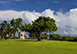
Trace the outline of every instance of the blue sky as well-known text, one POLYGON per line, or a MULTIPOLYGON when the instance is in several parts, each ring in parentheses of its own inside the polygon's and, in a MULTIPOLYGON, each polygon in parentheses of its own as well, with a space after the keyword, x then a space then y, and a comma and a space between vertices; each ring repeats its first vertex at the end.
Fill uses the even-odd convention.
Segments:
POLYGON ((58 11, 63 10, 61 11, 66 12, 70 10, 70 9, 77 8, 77 0, 0 0, 0 10, 12 10, 21 11, 25 11, 26 10, 31 11, 35 10, 37 12, 41 12, 45 10, 46 9, 50 9, 56 11, 58 11))
POLYGON ((27 23, 32 23, 30 22, 36 19, 40 16, 43 16, 53 18, 56 22, 56 26, 57 24, 58 30, 56 32, 57 34, 64 35, 77 35, 77 0, 0 0, 0 22, 4 21, 2 20, 8 20, 6 21, 10 22, 10 20, 14 18, 15 19, 19 17, 23 19, 23 21, 27 23))

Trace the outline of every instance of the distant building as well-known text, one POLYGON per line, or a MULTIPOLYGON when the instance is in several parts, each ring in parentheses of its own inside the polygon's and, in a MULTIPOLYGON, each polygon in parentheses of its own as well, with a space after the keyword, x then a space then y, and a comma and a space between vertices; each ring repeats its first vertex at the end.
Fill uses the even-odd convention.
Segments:
POLYGON ((23 32, 19 32, 19 39, 25 39, 25 33, 23 32))

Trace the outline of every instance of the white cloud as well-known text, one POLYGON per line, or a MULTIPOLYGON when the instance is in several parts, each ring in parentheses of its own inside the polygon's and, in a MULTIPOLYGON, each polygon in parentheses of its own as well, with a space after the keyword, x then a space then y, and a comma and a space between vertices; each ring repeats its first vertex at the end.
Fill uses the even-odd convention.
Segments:
POLYGON ((57 33, 62 34, 66 34, 64 33, 67 32, 69 34, 73 35, 77 34, 77 9, 72 9, 68 12, 67 12, 64 14, 60 12, 57 12, 57 15, 54 17, 58 19, 57 24, 59 29, 58 29, 57 33), (65 31, 65 32, 64 32, 61 31, 65 31))
POLYGON ((47 9, 40 14, 43 16, 49 17, 48 16, 52 18, 54 18, 54 14, 53 13, 55 12, 49 9, 47 9))
POLYGON ((12 2, 16 1, 16 2, 27 1, 25 0, 2 0, 4 1, 0 1, 0 5, 1 4, 5 6, 7 6, 16 5, 12 2))
POLYGON ((4 11, 0 11, 0 20, 12 20, 10 19, 15 18, 22 17, 22 15, 24 12, 23 11, 21 12, 11 10, 8 10, 4 11))
POLYGON ((1 4, 9 3, 9 1, 0 1, 0 5, 1 4))
POLYGON ((77 8, 73 9, 71 9, 70 12, 75 11, 77 11, 77 8))
POLYGON ((59 3, 59 1, 52 1, 52 3, 59 3))
POLYGON ((77 8, 73 9, 70 10, 70 11, 63 14, 62 12, 56 12, 57 15, 54 15, 54 11, 49 9, 47 9, 41 13, 33 11, 34 12, 26 11, 14 11, 12 10, 0 11, 0 20, 11 20, 12 18, 16 18, 21 17, 24 21, 28 23, 28 22, 32 23, 30 22, 36 19, 40 16, 44 16, 48 17, 48 16, 56 20, 56 23, 58 27, 58 29, 56 33, 63 35, 77 35, 77 8))
POLYGON ((38 18, 38 16, 42 15, 41 14, 37 12, 33 11, 34 12, 25 11, 23 14, 24 17, 23 17, 25 21, 26 19, 27 23, 32 21, 38 18))
POLYGON ((45 1, 37 0, 37 3, 48 4, 50 2, 45 1))

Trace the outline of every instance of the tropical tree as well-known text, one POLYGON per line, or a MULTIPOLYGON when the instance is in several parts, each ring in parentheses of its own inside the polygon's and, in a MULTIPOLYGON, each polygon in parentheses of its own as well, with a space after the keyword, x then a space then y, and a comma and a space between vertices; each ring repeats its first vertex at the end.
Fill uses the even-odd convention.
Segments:
POLYGON ((20 29, 23 24, 22 25, 22 20, 23 19, 19 18, 15 20, 16 22, 16 26, 20 29))
POLYGON ((18 32, 16 24, 15 19, 12 19, 11 21, 11 25, 13 29, 12 29, 14 38, 15 40, 15 35, 17 30, 18 32))
POLYGON ((10 24, 7 24, 8 27, 7 28, 8 31, 7 32, 9 39, 11 39, 12 33, 12 29, 10 24))
POLYGON ((13 29, 12 28, 14 37, 15 40, 15 35, 17 31, 18 33, 18 29, 20 29, 22 24, 22 19, 20 18, 16 18, 18 19, 12 19, 11 21, 11 25, 13 29))
POLYGON ((32 33, 33 25, 29 24, 31 23, 26 24, 28 23, 24 23, 24 25, 22 25, 20 29, 21 31, 25 31, 27 34, 32 35, 34 35, 32 33))
POLYGON ((2 40, 4 37, 4 31, 5 27, 4 23, 1 23, 0 26, 0 30, 1 34, 0 32, 1 38, 2 40))
POLYGON ((55 22, 55 20, 49 17, 40 17, 38 18, 34 21, 32 22, 33 24, 32 23, 33 27, 33 32, 35 33, 38 40, 39 42, 40 40, 40 34, 43 32, 55 32, 57 29, 55 22))
POLYGON ((30 34, 34 33, 36 36, 38 41, 42 40, 40 38, 40 34, 43 32, 55 32, 57 29, 55 22, 55 20, 49 17, 40 17, 36 19, 37 20, 32 21, 32 24, 28 23, 30 24, 26 24, 26 22, 24 27, 26 27, 22 30, 24 30, 30 33, 30 34))
POLYGON ((0 28, 1 34, 1 38, 5 38, 5 40, 7 40, 7 36, 6 38, 7 32, 7 27, 8 27, 6 19, 5 21, 4 19, 3 23, 0 24, 0 28))

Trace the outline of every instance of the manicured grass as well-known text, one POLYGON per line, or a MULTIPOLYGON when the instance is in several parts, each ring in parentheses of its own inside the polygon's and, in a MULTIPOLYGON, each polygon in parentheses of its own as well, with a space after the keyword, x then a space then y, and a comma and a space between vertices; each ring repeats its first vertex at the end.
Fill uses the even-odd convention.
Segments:
POLYGON ((6 40, 0 40, 0 54, 77 54, 77 42, 73 42, 61 41, 56 41, 44 40, 40 41, 34 40, 28 39, 30 40, 19 40, 15 39, 17 40, 10 40, 4 41, 6 40))

